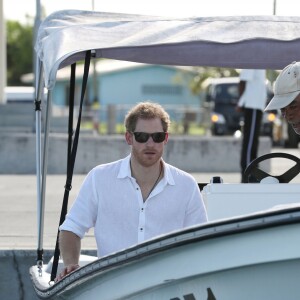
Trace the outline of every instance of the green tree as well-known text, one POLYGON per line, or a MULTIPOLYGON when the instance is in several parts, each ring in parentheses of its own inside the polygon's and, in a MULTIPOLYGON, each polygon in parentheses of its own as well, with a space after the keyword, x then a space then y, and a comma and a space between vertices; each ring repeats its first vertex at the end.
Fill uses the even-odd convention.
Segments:
POLYGON ((21 76, 26 73, 33 73, 33 25, 23 25, 17 21, 10 21, 10 20, 6 22, 7 34, 7 82, 9 86, 23 85, 21 82, 21 76))
POLYGON ((191 91, 195 94, 199 94, 203 89, 203 85, 204 81, 208 78, 232 77, 239 76, 237 71, 234 69, 227 68, 209 67, 196 67, 194 71, 198 73, 197 74, 190 83, 190 87, 191 91))
MULTIPOLYGON (((196 95, 203 91, 203 84, 207 78, 214 78, 231 77, 235 77, 239 76, 239 72, 235 69, 229 68, 207 67, 195 67, 195 72, 197 73, 189 83, 191 91, 196 95)), ((267 70, 266 76, 272 85, 279 73, 275 70, 267 70)))

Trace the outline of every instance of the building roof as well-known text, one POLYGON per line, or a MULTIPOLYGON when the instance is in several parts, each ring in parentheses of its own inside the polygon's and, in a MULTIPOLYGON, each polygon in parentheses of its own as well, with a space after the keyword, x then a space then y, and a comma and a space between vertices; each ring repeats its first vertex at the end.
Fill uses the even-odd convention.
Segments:
MULTIPOLYGON (((113 60, 109 59, 102 59, 96 61, 96 70, 98 74, 105 74, 118 72, 123 71, 140 68, 145 68, 154 66, 172 69, 185 71, 193 73, 195 70, 193 67, 185 66, 155 65, 142 63, 138 63, 126 61, 113 60)), ((57 74, 57 81, 64 80, 69 80, 70 74, 70 66, 68 66, 59 70, 57 74)), ((21 81, 25 83, 32 83, 34 78, 33 73, 28 73, 30 74, 25 74, 21 77, 21 81)), ((84 66, 83 64, 78 64, 76 67, 76 77, 82 77, 84 66)), ((91 63, 89 74, 92 75, 94 71, 91 63)))

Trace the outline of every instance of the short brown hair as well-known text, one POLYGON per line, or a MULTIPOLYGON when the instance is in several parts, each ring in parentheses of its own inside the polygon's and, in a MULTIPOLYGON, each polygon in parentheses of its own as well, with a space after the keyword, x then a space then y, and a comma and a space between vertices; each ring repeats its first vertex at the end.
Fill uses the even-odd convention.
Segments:
POLYGON ((148 101, 146 102, 141 102, 139 103, 130 110, 129 111, 126 116, 125 119, 124 123, 126 130, 130 132, 134 132, 137 122, 139 118, 144 119, 150 119, 159 118, 161 121, 164 133, 165 132, 167 132, 169 128, 170 124, 170 119, 169 115, 160 104, 155 103, 148 101))

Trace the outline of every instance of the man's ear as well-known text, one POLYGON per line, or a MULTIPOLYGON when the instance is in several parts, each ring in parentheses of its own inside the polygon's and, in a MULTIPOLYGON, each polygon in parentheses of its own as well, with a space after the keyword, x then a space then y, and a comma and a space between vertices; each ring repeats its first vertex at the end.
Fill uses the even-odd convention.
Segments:
POLYGON ((169 135, 167 131, 165 139, 164 144, 167 144, 169 135))
POLYGON ((133 135, 127 131, 126 130, 125 137, 126 141, 128 145, 132 145, 133 141, 133 135))

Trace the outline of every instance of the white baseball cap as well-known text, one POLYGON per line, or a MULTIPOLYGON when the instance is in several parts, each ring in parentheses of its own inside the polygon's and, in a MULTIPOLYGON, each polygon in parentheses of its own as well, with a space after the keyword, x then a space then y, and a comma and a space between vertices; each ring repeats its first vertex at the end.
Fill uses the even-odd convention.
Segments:
POLYGON ((285 67, 277 78, 274 85, 274 96, 269 103, 265 109, 265 111, 270 110, 274 110, 283 108, 290 104, 298 95, 300 92, 300 62, 294 62, 289 65, 285 67))

